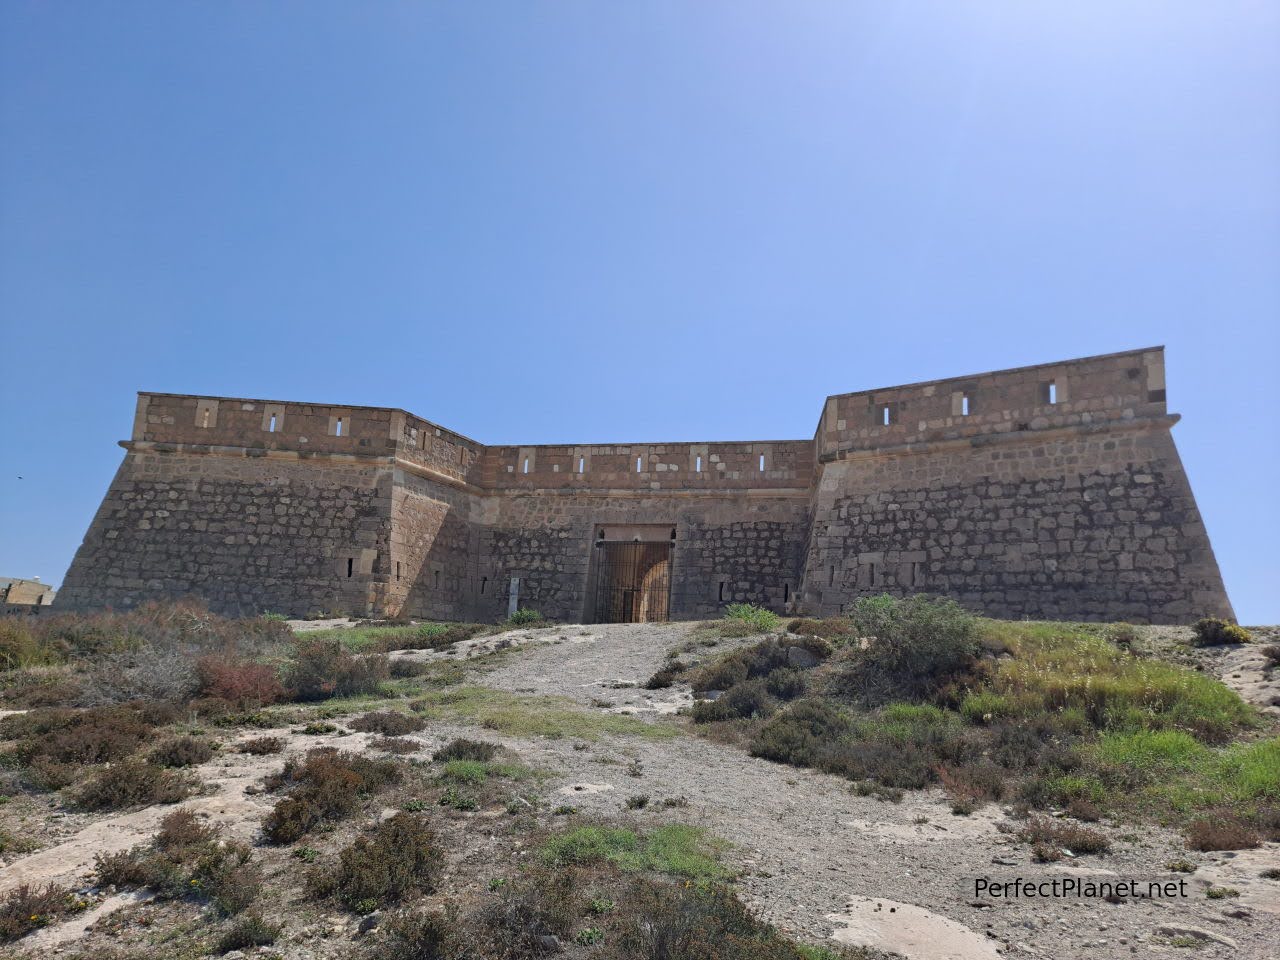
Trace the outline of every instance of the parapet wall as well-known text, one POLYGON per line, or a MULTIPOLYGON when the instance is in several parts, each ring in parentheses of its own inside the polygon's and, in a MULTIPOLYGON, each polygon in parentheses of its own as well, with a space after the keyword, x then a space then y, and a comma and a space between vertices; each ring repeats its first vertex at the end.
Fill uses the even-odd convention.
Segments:
POLYGON ((831 614, 867 594, 928 592, 952 595, 979 611, 1001 616, 1178 622, 1206 613, 1231 615, 1213 554, 1169 431, 1162 348, 1142 350, 828 397, 813 440, 508 446, 486 446, 400 409, 141 393, 126 458, 72 565, 57 602, 64 608, 132 605, 147 599, 195 593, 224 610, 492 619, 505 613, 515 581, 519 602, 562 620, 590 619, 596 540, 660 537, 670 543, 670 613, 675 618, 714 616, 729 602, 749 601, 781 610, 831 614))

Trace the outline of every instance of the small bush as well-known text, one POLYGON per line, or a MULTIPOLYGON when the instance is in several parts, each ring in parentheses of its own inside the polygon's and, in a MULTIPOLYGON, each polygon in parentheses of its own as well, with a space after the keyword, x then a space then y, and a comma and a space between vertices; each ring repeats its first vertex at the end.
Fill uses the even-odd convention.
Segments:
POLYGON ((44 887, 38 887, 22 884, 0 897, 0 942, 10 942, 53 922, 63 915, 81 908, 82 904, 75 900, 70 891, 63 887, 51 884, 44 887))
POLYGON ((137 805, 170 804, 178 802, 193 793, 191 784, 173 772, 151 763, 130 759, 107 766, 79 788, 71 799, 80 808, 90 810, 115 809, 137 805))
POLYGON ((416 752, 421 749, 422 743, 404 738, 382 738, 370 742, 370 748, 398 755, 402 755, 416 752))
POLYGON ((972 668, 979 648, 976 618, 953 601, 920 596, 897 600, 886 595, 856 600, 851 617, 866 645, 853 650, 848 678, 858 692, 873 699, 923 695, 972 668))
POLYGON ((1095 853, 1104 852, 1110 849, 1110 843, 1104 834, 1094 829, 1065 821, 1055 821, 1042 817, 1033 817, 1026 823, 1019 835, 1022 840, 1032 843, 1065 848, 1075 853, 1095 853))
POLYGON ((275 943, 281 932, 282 927, 264 920, 258 913, 251 913, 233 920, 218 940, 217 952, 223 954, 236 950, 242 950, 252 947, 268 946, 275 943))
POLYGON ((737 621, 750 627, 756 632, 769 632, 775 630, 780 622, 780 617, 775 613, 767 609, 752 604, 742 603, 729 604, 725 609, 724 620, 737 621))
POLYGON ((669 662, 652 675, 643 685, 645 689, 653 690, 671 688, 684 671, 688 669, 688 665, 676 660, 669 662))
POLYGON ((205 697, 226 700, 239 710, 254 709, 283 701, 288 695, 275 669, 268 665, 245 659, 225 660, 216 656, 201 657, 197 664, 200 694, 205 697))
POLYGON ((85 684, 85 697, 90 703, 110 704, 152 700, 186 701, 199 690, 199 676, 188 651, 179 646, 146 645, 139 648, 107 654, 94 661, 85 684))
POLYGON ((391 677, 395 679, 407 679, 422 676, 431 672, 433 666, 426 662, 415 660, 405 657, 389 658, 389 672, 391 677))
POLYGON ((446 762, 458 760, 471 760, 485 762, 492 760, 500 749, 498 745, 488 742, 459 738, 452 741, 434 753, 433 759, 438 762, 446 762))
POLYGON ((1096 804, 1084 798, 1077 798, 1069 801, 1066 810, 1068 815, 1082 821, 1091 823, 1101 821, 1102 813, 1096 804))
POLYGON ((312 889, 323 895, 335 892, 342 903, 355 911, 365 913, 402 900, 412 894, 432 893, 443 864, 443 854, 424 817, 414 813, 400 812, 379 824, 369 837, 361 837, 340 853, 337 864, 329 871, 319 871, 312 877, 312 889))
POLYGON ((1199 647, 1245 643, 1249 642, 1251 636, 1247 630, 1223 619, 1207 617, 1197 621, 1193 627, 1192 645, 1199 647))
POLYGON ((388 710, 366 714, 349 722, 348 726, 353 730, 360 732, 376 732, 388 737, 397 737, 409 733, 420 731, 426 727, 426 721, 419 717, 388 710))
POLYGON ((846 617, 833 617, 824 619, 802 618, 791 621, 787 628, 788 632, 804 636, 814 636, 839 643, 845 643, 857 634, 852 620, 846 617))
POLYGON ((1269 644, 1261 648, 1261 652, 1264 657, 1264 665, 1265 669, 1273 669, 1280 665, 1280 644, 1269 644))
POLYGON ((1228 816, 1209 816, 1199 818, 1191 822, 1185 829, 1186 844, 1189 849, 1200 851, 1225 851, 1257 848, 1262 840, 1253 829, 1238 820, 1228 816))
POLYGON ((362 798, 399 779, 399 769, 394 761, 373 759, 325 748, 309 751, 303 759, 288 760, 282 772, 266 779, 267 788, 273 790, 287 786, 292 787, 291 793, 277 803, 262 825, 264 834, 270 842, 280 844, 293 842, 320 824, 348 818, 359 808, 362 798))
POLYGON ((392 917, 386 925, 378 960, 443 960, 454 955, 455 934, 452 925, 444 915, 427 912, 400 913, 392 917))
POLYGON ((240 752, 258 756, 276 754, 283 751, 285 744, 284 738, 264 736, 249 739, 240 743, 236 748, 240 752))
POLYGON ((765 682, 768 693, 777 699, 787 701, 797 699, 805 693, 807 685, 806 671, 799 669, 783 668, 772 672, 768 675, 765 682))
POLYGON ((285 672, 285 683, 295 699, 302 701, 313 701, 336 697, 375 694, 389 677, 388 659, 383 655, 355 656, 345 650, 338 639, 298 639, 285 672))
POLYGON ((507 624, 513 626, 527 626, 537 624, 542 622, 543 618, 542 614, 536 610, 530 609, 516 609, 507 619, 507 624))
POLYGON ((233 916, 248 908, 260 894, 262 885, 258 871, 249 862, 251 855, 249 847, 239 843, 220 841, 220 828, 202 824, 190 811, 177 810, 161 821, 160 829, 150 843, 98 858, 95 871, 97 884, 133 888, 149 888, 160 899, 196 898, 209 902, 223 916, 233 916))
POLYGON ((774 711, 774 703, 769 694, 764 681, 757 679, 742 682, 735 685, 715 699, 696 703, 692 711, 692 717, 695 723, 702 723, 743 718, 759 717, 763 718, 768 716, 774 711))
POLYGON ((486 627, 480 624, 448 623, 427 623, 409 631, 397 631, 389 633, 381 639, 380 647, 383 651, 402 650, 444 650, 459 642, 470 639, 486 627))
POLYGON ((213 746, 204 740, 189 736, 174 737, 163 742, 150 752, 149 761, 162 767, 179 768, 202 764, 213 758, 215 751, 213 746))

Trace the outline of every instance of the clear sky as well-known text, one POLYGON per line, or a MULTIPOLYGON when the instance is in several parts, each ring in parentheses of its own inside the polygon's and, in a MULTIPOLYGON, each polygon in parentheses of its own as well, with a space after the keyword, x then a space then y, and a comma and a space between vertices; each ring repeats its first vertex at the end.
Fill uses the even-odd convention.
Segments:
POLYGON ((57 3, 5 0, 0 18, 0 574, 60 580, 121 458, 138 389, 405 407, 486 443, 808 438, 827 394, 1159 344, 1167 346, 1170 409, 1185 416, 1174 432, 1240 619, 1280 623, 1280 95, 1280 6, 1272 2, 778 2, 188 3, 57 3))

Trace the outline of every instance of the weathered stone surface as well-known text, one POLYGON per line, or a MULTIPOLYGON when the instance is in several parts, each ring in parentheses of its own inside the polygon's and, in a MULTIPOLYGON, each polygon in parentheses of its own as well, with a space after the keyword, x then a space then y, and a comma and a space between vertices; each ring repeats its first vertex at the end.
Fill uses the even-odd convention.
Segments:
POLYGON ((56 598, 58 608, 128 607, 150 599, 194 595, 225 612, 339 613, 487 620, 505 615, 512 578, 519 578, 519 601, 559 620, 590 619, 596 541, 670 541, 670 613, 675 618, 714 617, 730 602, 753 602, 781 611, 834 615, 861 595, 943 593, 991 616, 1175 622, 1232 613, 1208 539, 1171 437, 1159 348, 827 398, 814 440, 567 446, 487 447, 400 410, 141 393, 126 456, 56 598))

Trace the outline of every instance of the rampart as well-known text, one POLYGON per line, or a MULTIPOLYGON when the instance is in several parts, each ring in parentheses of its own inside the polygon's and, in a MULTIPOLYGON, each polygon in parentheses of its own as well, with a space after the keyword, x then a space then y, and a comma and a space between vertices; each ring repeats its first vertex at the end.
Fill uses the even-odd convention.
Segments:
POLYGON ((729 602, 750 601, 784 611, 835 614, 856 597, 873 593, 945 593, 989 615, 1172 622, 1231 611, 1211 548, 1171 437, 1161 347, 1085 359, 828 397, 812 440, 584 445, 486 446, 400 409, 142 393, 123 462, 57 595, 59 608, 128 607, 148 599, 195 595, 224 612, 341 613, 493 620, 514 602, 564 620, 715 617, 729 602), (634 577, 621 544, 656 546, 634 577))

